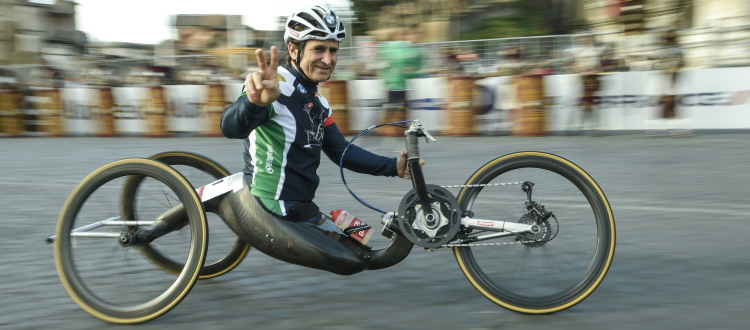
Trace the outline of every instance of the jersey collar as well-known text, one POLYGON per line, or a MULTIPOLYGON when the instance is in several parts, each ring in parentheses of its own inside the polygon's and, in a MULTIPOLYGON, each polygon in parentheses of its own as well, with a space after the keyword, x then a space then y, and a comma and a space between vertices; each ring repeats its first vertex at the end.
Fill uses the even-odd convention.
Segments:
POLYGON ((312 92, 316 92, 319 84, 320 83, 312 81, 304 77, 303 76, 293 65, 289 64, 283 66, 298 79, 296 80, 299 81, 308 91, 312 92))

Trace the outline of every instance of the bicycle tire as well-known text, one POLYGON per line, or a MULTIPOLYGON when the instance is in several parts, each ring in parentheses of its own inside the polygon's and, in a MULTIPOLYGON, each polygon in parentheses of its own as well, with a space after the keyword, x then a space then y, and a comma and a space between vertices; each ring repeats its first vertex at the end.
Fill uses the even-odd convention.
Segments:
MULTIPOLYGON (((229 171, 218 163, 200 154, 180 151, 171 151, 155 154, 148 158, 162 162, 176 169, 177 166, 186 166, 198 170, 214 179, 220 179, 230 175, 229 171)), ((238 266, 250 250, 250 245, 238 237, 228 252, 229 253, 215 252, 221 257, 216 260, 212 259, 211 252, 217 249, 210 249, 207 258, 200 275, 199 279, 205 279, 214 278, 225 274, 238 266)), ((180 273, 184 263, 173 260, 168 256, 160 252, 157 247, 149 244, 142 247, 141 251, 146 257, 165 270, 174 274, 180 273)), ((135 198, 144 177, 130 176, 123 193, 123 206, 125 214, 132 216, 135 212, 135 198)), ((223 232, 219 235, 215 234, 216 230, 212 230, 211 247, 215 247, 219 237, 228 234, 223 232)), ((215 210, 204 207, 206 212, 216 214, 215 210)), ((187 171, 179 171, 183 176, 188 177, 187 171)), ((211 181, 199 183, 206 184, 211 181)), ((210 225, 214 224, 208 219, 210 225)), ((230 232, 234 238, 234 232, 230 232)))
POLYGON ((130 158, 109 163, 92 172, 79 183, 64 203, 58 222, 54 242, 54 258, 59 278, 65 290, 79 307, 91 315, 103 321, 116 324, 133 324, 145 322, 165 314, 185 298, 197 280, 205 259, 207 247, 207 226, 202 204, 190 183, 171 167, 153 160, 138 158, 130 158), (130 258, 130 251, 137 246, 123 246, 116 238, 117 231, 127 230, 122 224, 112 232, 102 231, 92 234, 104 234, 108 237, 82 237, 77 233, 72 233, 73 229, 91 223, 89 218, 102 219, 101 215, 109 216, 120 212, 120 194, 112 193, 122 189, 123 182, 131 175, 151 177, 158 181, 153 191, 160 194, 167 189, 175 195, 185 212, 190 230, 190 241, 180 245, 185 248, 185 265, 178 276, 163 272, 141 258, 136 259, 130 258), (124 262, 118 263, 113 259, 118 256, 124 257, 124 262))
MULTIPOLYGON (((472 285, 484 296, 494 303, 513 311, 529 314, 549 314, 572 307, 586 298, 600 285, 611 265, 614 255, 616 235, 614 217, 606 197, 597 183, 582 169, 568 160, 551 154, 538 152, 518 152, 496 158, 478 169, 467 181, 466 185, 529 181, 534 182, 533 198, 555 214, 556 229, 550 224, 549 232, 558 234, 544 243, 522 244, 524 240, 517 237, 507 238, 509 244, 502 246, 457 246, 452 249, 461 270, 472 285)), ((512 219, 523 219, 524 205, 527 195, 516 185, 509 185, 492 194, 494 187, 464 187, 459 191, 458 200, 462 210, 471 212, 477 218, 495 219, 499 216, 508 216, 512 219)))

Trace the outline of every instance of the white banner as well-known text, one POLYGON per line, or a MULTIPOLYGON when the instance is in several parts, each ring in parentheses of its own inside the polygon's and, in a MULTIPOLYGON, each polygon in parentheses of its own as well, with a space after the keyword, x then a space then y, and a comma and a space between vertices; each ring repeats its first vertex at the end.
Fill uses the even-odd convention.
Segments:
POLYGON ((360 131, 374 125, 379 124, 381 108, 386 99, 386 93, 385 86, 382 80, 354 80, 347 82, 347 90, 349 102, 349 123, 351 131, 360 131))
MULTIPOLYGON (((685 70, 674 90, 677 94, 678 114, 683 118, 679 125, 693 129, 750 129, 750 67, 685 70)), ((594 110, 597 117, 594 126, 606 131, 636 131, 650 129, 665 124, 660 119, 661 107, 658 102, 667 85, 663 74, 657 71, 608 73, 602 76, 602 87, 598 95, 598 103, 594 110)), ((478 91, 475 105, 479 109, 475 120, 479 134, 491 134, 508 131, 513 124, 508 118, 509 111, 516 106, 510 77, 491 77, 476 81, 478 91)), ((562 131, 581 128, 582 120, 580 105, 581 89, 580 77, 576 75, 551 75, 545 77, 545 94, 550 103, 547 113, 547 131, 562 131)), ((168 107, 167 129, 171 132, 194 134, 200 133, 206 124, 201 116, 201 109, 207 95, 207 87, 202 85, 163 86, 168 107)), ((446 128, 444 105, 449 101, 446 97, 446 80, 441 77, 410 80, 407 95, 409 106, 406 119, 419 119, 429 128, 438 133, 446 128)), ((358 131, 379 123, 381 108, 387 94, 382 80, 348 80, 348 92, 351 130, 358 131)), ((150 96, 148 87, 113 87, 116 134, 139 135, 143 133, 144 123, 140 112, 150 96)), ((72 135, 91 135, 95 133, 91 107, 98 101, 96 89, 83 87, 61 89, 65 114, 65 131, 72 135)), ((226 101, 232 104, 242 91, 242 83, 225 84, 224 92, 226 101)))
POLYGON ((92 117, 93 113, 92 108, 97 100, 96 89, 85 87, 77 87, 75 88, 64 88, 60 90, 64 115, 64 126, 63 131, 73 135, 79 135, 88 136, 95 134, 95 126, 92 117))
POLYGON ((142 134, 145 128, 145 124, 141 114, 141 109, 148 100, 149 96, 149 91, 147 87, 114 87, 112 91, 114 102, 115 126, 115 130, 117 134, 126 135, 138 135, 142 134))
POLYGON ((688 110, 687 116, 693 119, 694 128, 704 129, 745 129, 750 128, 750 66, 741 68, 724 68, 688 71, 686 79, 689 83, 686 92, 679 96, 679 105, 688 110))
POLYGON ((438 133, 446 128, 445 117, 443 109, 446 102, 446 91, 447 91, 445 78, 439 77, 434 78, 427 78, 408 80, 407 100, 408 106, 406 120, 419 119, 430 132, 438 133))
POLYGON ((201 104, 204 100, 207 90, 206 86, 202 85, 166 85, 164 89, 166 101, 169 105, 169 115, 167 119, 167 126, 169 131, 177 133, 193 133, 200 132, 202 128, 200 114, 201 104))

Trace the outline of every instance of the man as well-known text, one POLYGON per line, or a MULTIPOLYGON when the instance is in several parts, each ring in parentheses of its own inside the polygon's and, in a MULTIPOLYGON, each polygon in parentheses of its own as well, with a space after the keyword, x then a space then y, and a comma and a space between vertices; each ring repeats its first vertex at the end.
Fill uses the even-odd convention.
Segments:
POLYGON ((582 96, 579 103, 582 113, 578 128, 582 131, 585 127, 587 121, 590 129, 595 130, 599 129, 599 118, 594 112, 594 107, 598 102, 597 97, 601 87, 600 75, 602 70, 601 64, 601 59, 603 48, 597 42, 595 36, 587 34, 577 37, 578 44, 567 51, 572 60, 572 72, 578 74, 580 78, 582 96))
MULTIPOLYGON (((407 98, 407 80, 422 76, 421 68, 424 56, 421 49, 414 44, 419 38, 419 27, 415 24, 404 28, 398 35, 396 40, 383 43, 378 55, 383 63, 383 67, 378 76, 384 81, 387 92, 387 99, 383 105, 381 122, 386 123, 406 120, 407 98)), ((385 126, 380 134, 388 136, 401 136, 402 132, 395 126, 385 126)))
MULTIPOLYGON (((315 173, 320 163, 321 152, 338 165, 347 142, 335 123, 332 110, 327 100, 318 93, 318 83, 328 80, 336 67, 339 45, 346 33, 340 18, 333 12, 321 6, 314 6, 290 16, 286 21, 284 39, 288 54, 286 65, 279 66, 277 47, 271 47, 269 65, 262 49, 256 51, 259 70, 247 76, 241 96, 223 114, 221 122, 222 133, 229 138, 244 139, 244 153, 246 182, 250 182, 250 191, 267 211, 290 221, 324 223, 318 208, 312 201, 319 183, 319 176, 315 173)), ((397 159, 377 155, 356 146, 348 148, 343 167, 357 172, 375 175, 403 177, 408 174, 405 150, 397 159)))
POLYGON ((663 39, 663 46, 655 56, 658 61, 657 68, 662 70, 666 79, 663 91, 664 95, 662 99, 662 118, 669 119, 677 117, 675 100, 676 88, 680 71, 684 66, 684 56, 681 48, 677 40, 677 32, 673 29, 665 32, 663 39))
POLYGON ((669 135, 677 137, 688 136, 692 134, 690 127, 690 120, 685 113, 679 113, 677 98, 683 86, 681 77, 684 73, 685 60, 682 48, 678 41, 678 35, 676 30, 670 29, 665 32, 663 36, 663 43, 662 47, 649 57, 653 60, 657 60, 655 68, 663 73, 654 77, 656 81, 656 93, 661 95, 660 101, 661 109, 660 116, 655 120, 649 122, 657 124, 646 131, 646 136, 656 136, 669 135))

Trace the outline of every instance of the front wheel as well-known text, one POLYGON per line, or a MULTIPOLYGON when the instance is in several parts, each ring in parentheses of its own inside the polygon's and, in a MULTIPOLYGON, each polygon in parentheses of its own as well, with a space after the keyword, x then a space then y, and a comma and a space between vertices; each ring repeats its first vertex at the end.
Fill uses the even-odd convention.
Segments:
POLYGON ((190 183, 171 167, 153 160, 132 158, 113 162, 103 166, 84 178, 67 199, 61 211, 54 240, 54 258, 60 280, 66 291, 81 308, 93 316, 107 322, 119 324, 130 324, 146 322, 162 315, 177 305, 189 292, 198 278, 204 263, 208 244, 208 231, 203 206, 190 183), (169 254, 184 265, 177 274, 170 274, 146 260, 138 250, 141 245, 137 239, 141 229, 146 228, 162 214, 184 215, 183 231, 187 234, 178 240, 166 235, 155 240, 168 240, 169 254), (126 182, 133 176, 149 178, 150 184, 141 188, 145 208, 148 203, 150 218, 133 219, 120 212, 121 194, 126 182))
MULTIPOLYGON (((528 193, 522 190, 523 182, 533 183, 531 198, 555 216, 539 223, 544 233, 536 236, 522 234, 472 245, 467 244, 453 248, 454 254, 463 273, 475 288, 488 299, 501 306, 520 313, 539 314, 553 313, 572 307, 590 295, 601 283, 612 263, 615 247, 615 226, 613 214, 606 197, 596 182, 582 169, 568 160, 551 154, 536 152, 519 152, 497 158, 484 165, 469 178, 464 188, 459 192, 458 201, 462 209, 474 218, 528 223, 536 221, 527 208, 528 193)), ((483 235, 464 227, 459 235, 483 235)))

